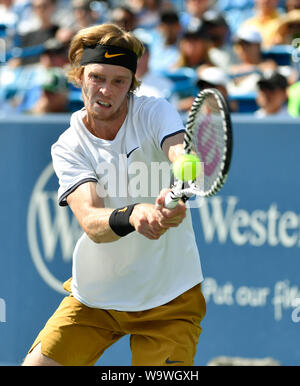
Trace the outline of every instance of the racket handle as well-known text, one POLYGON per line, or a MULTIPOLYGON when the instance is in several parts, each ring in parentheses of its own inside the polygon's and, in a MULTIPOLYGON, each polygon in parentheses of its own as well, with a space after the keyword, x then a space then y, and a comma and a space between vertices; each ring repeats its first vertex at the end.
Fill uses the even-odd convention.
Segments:
POLYGON ((174 197, 172 192, 169 192, 166 196, 165 198, 164 207, 170 209, 172 209, 176 207, 180 198, 181 197, 174 197))

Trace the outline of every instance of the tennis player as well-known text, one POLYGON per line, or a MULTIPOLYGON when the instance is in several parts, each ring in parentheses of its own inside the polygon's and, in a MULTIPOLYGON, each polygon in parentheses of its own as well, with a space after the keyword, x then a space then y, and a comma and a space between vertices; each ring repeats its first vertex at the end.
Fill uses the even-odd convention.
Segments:
POLYGON ((37 337, 22 365, 93 365, 107 348, 123 336, 129 333, 133 365, 193 365, 197 344, 201 330, 200 323, 205 314, 205 301, 201 291, 202 271, 190 214, 182 201, 175 209, 166 209, 163 205, 167 189, 159 189, 156 198, 146 194, 140 198, 131 193, 135 176, 129 173, 130 165, 144 165, 150 170, 152 162, 173 162, 182 148, 184 127, 178 113, 166 100, 147 97, 138 97, 133 93, 139 84, 135 76, 137 62, 143 52, 143 44, 135 37, 111 23, 80 30, 71 42, 69 53, 70 65, 69 78, 81 87, 85 107, 72 115, 69 127, 52 147, 53 165, 59 180, 59 205, 64 206, 69 205, 84 231, 77 243, 73 255, 72 278, 64 283, 64 288, 69 292, 37 337), (116 195, 107 189, 102 175, 103 165, 107 165, 112 174, 107 176, 106 182, 117 181, 116 195), (115 179, 112 170, 117 170, 119 174, 115 179))

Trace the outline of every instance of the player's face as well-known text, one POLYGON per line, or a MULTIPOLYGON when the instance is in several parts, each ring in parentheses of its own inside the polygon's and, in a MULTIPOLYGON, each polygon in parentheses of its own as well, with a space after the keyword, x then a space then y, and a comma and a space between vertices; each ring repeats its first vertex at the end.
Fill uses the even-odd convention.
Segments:
POLYGON ((84 69, 83 75, 81 80, 83 100, 88 114, 89 114, 95 119, 105 121, 114 120, 123 115, 127 110, 127 95, 131 85, 132 79, 132 73, 125 67, 106 64, 89 64, 84 69))

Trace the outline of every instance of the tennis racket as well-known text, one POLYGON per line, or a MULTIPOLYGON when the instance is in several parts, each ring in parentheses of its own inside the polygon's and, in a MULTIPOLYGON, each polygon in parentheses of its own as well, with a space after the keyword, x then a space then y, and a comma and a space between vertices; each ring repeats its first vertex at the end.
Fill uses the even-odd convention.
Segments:
POLYGON ((228 105, 223 96, 217 89, 209 88, 199 92, 192 105, 187 121, 183 147, 183 154, 192 154, 197 155, 202 164, 202 173, 201 177, 186 182, 179 180, 174 177, 174 183, 170 191, 165 198, 164 206, 167 208, 173 208, 177 206, 179 199, 185 201, 189 198, 195 195, 202 197, 208 197, 217 193, 225 183, 229 171, 231 159, 233 143, 232 127, 228 105))

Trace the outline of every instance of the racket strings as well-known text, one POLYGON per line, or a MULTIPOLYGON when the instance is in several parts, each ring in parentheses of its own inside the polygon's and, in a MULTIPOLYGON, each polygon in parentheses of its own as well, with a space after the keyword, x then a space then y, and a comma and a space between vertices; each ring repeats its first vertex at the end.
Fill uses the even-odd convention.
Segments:
POLYGON ((215 97, 213 96, 208 96, 205 100, 195 116, 194 115, 193 130, 194 134, 191 149, 191 151, 196 152, 198 156, 203 163, 204 169, 204 175, 201 182, 203 191, 207 191, 217 184, 217 180, 221 173, 224 165, 223 160, 225 156, 226 146, 226 136, 223 127, 223 115, 219 105, 215 97))
POLYGON ((229 110, 226 101, 221 93, 215 89, 205 89, 199 93, 195 99, 188 117, 184 142, 184 151, 187 153, 193 153, 197 155, 201 161, 204 172, 199 175, 194 182, 193 189, 200 189, 199 195, 206 197, 211 196, 217 193, 226 181, 231 161, 232 145, 232 130, 229 110))

